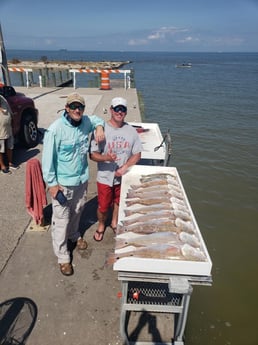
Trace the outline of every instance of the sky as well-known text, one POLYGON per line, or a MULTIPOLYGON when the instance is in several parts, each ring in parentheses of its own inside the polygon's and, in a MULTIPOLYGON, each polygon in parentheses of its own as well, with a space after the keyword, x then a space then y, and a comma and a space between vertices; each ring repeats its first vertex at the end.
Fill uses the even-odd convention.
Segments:
POLYGON ((158 51, 181 52, 258 52, 258 0, 133 0, 127 1, 117 0, 0 0, 0 21, 6 49, 53 50, 64 49, 82 51, 158 51))

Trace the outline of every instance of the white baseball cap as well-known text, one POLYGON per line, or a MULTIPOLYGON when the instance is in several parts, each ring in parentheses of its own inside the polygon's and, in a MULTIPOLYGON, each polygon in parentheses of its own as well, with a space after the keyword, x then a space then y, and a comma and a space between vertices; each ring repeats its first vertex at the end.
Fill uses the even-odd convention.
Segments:
POLYGON ((117 97, 113 98, 111 102, 111 106, 114 107, 121 105, 127 107, 127 102, 124 98, 120 97, 117 97))

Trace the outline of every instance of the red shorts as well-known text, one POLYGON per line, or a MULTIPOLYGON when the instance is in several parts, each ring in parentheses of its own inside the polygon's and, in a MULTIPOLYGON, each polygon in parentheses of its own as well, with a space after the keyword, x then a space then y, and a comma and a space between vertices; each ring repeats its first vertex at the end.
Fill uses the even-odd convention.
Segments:
POLYGON ((115 185, 111 187, 111 186, 97 182, 98 196, 98 208, 102 213, 106 213, 109 209, 115 203, 119 206, 121 185, 115 185))

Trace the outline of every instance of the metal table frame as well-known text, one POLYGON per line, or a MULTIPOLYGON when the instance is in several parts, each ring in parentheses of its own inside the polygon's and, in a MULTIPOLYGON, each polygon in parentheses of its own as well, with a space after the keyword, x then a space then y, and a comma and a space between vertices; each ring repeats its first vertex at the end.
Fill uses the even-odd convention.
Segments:
POLYGON ((118 272, 118 280, 120 280, 122 284, 121 310, 120 325, 120 331, 125 345, 145 345, 150 344, 161 345, 184 345, 183 339, 187 318, 190 300, 193 289, 192 285, 211 285, 212 281, 211 276, 185 276, 165 274, 157 274, 126 272, 118 272), (127 318, 129 311, 165 313, 173 314, 174 318, 174 333, 173 342, 165 343, 133 341, 133 342, 129 340, 127 332, 127 318), (133 290, 140 294, 137 299, 133 299, 132 294, 133 290), (158 285, 161 285, 161 289, 158 289, 158 295, 156 293, 158 285), (158 296, 161 292, 162 297, 158 296), (153 291, 155 292, 153 296, 153 291))

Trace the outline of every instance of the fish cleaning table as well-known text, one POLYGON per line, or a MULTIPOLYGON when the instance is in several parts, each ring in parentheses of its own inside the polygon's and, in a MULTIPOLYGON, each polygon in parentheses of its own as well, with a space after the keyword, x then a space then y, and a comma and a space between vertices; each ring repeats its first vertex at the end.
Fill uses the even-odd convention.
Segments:
POLYGON ((143 149, 141 155, 141 164, 146 165, 157 165, 161 166, 162 165, 166 166, 170 158, 172 149, 171 146, 171 139, 169 133, 168 133, 163 137, 158 124, 156 123, 129 122, 129 124, 133 126, 137 131, 139 135, 142 145, 143 149))
MULTIPOLYGON (((184 345, 184 334, 191 294, 193 289, 193 285, 212 285, 211 273, 212 263, 208 252, 176 168, 171 167, 143 166, 133 166, 122 180, 118 227, 116 238, 113 269, 118 272, 118 278, 121 282, 122 286, 120 330, 126 345, 137 344, 141 345, 152 344, 165 344, 184 345), (153 313, 160 315, 168 315, 171 320, 171 335, 168 341, 163 338, 158 329, 154 332, 149 324, 149 333, 159 334, 158 339, 138 339, 135 333, 129 334, 128 329, 130 318, 132 312, 138 313, 151 318, 153 313)), ((137 327, 138 331, 142 326, 139 320, 137 327)))

